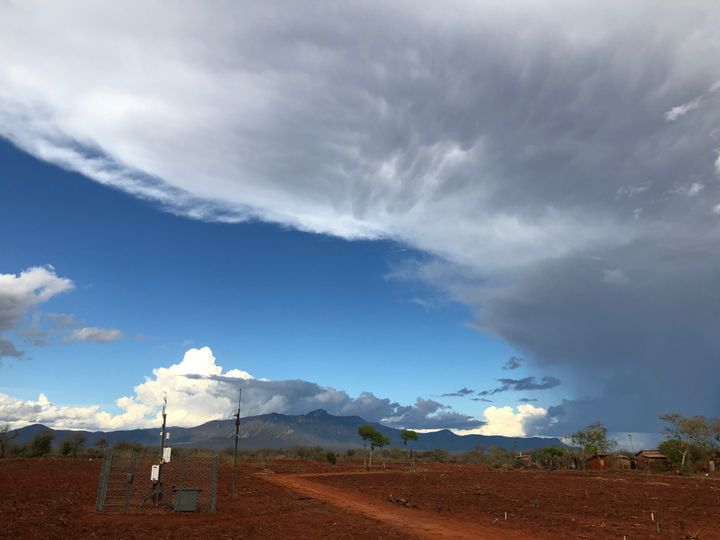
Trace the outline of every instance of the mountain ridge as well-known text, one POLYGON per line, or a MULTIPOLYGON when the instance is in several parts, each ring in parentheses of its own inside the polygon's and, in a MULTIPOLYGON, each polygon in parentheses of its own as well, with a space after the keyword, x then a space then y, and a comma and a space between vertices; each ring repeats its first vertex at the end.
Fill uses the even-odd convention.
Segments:
MULTIPOLYGON (((246 450, 258 450, 264 448, 282 449, 300 445, 307 446, 319 446, 333 450, 344 450, 363 446, 356 429, 361 425, 368 422, 391 439, 391 446, 402 446, 400 430, 365 420, 358 416, 335 416, 322 409, 317 409, 302 415, 288 415, 273 413, 241 418, 239 448, 246 450)), ((420 434, 418 441, 412 443, 414 450, 443 449, 449 451, 468 451, 478 447, 485 448, 493 446, 521 451, 552 445, 565 446, 559 439, 538 437, 514 437, 479 435, 458 435, 447 429, 420 434)), ((93 446, 99 439, 105 439, 110 446, 122 442, 146 445, 160 445, 160 427, 129 430, 107 431, 67 430, 49 428, 41 424, 34 424, 15 430, 18 434, 14 442, 22 444, 28 442, 40 432, 49 431, 55 435, 53 445, 58 445, 71 434, 82 433, 86 438, 86 446, 93 446)), ((209 421, 194 427, 167 427, 170 435, 169 445, 180 448, 203 448, 219 450, 232 447, 235 431, 234 419, 209 421)))

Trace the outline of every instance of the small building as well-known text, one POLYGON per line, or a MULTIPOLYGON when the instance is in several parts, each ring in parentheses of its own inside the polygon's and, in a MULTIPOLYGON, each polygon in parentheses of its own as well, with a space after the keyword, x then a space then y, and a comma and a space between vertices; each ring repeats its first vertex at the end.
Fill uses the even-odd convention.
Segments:
POLYGON ((633 460, 629 457, 624 455, 616 456, 614 465, 616 469, 621 470, 628 470, 632 469, 633 465, 633 460))
POLYGON ((670 469, 670 463, 667 457, 661 452, 657 450, 641 450, 635 454, 635 459, 636 465, 639 470, 666 471, 670 469))
POLYGON ((602 471, 610 468, 611 460, 610 454, 606 453, 599 453, 585 460, 585 468, 588 470, 602 471))

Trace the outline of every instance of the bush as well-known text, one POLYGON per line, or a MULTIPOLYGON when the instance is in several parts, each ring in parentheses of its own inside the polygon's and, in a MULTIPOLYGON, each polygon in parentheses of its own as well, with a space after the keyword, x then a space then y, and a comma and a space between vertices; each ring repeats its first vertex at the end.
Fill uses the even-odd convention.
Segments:
POLYGON ((9 454, 13 457, 26 457, 30 455, 30 449, 29 445, 25 444, 14 444, 9 449, 9 454))
POLYGON ((60 454, 65 457, 69 456, 73 451, 73 448, 71 442, 67 440, 66 440, 61 443, 59 450, 60 454))
POLYGON ((683 443, 676 439, 668 439, 659 444, 659 449, 663 454, 667 456, 672 465, 682 474, 688 474, 697 469, 702 469, 705 460, 709 458, 712 452, 710 450, 696 446, 689 446, 685 462, 684 469, 682 466, 682 456, 684 448, 683 443))
POLYGON ((407 458, 407 454, 402 448, 398 447, 392 447, 385 449, 383 449, 381 453, 384 458, 389 461, 405 461, 407 458))
POLYGON ((477 447, 460 455, 460 461, 466 463, 484 464, 496 468, 509 468, 517 466, 513 451, 494 446, 487 448, 477 447))
POLYGON ((52 447, 52 443, 54 436, 52 433, 44 433, 36 436, 32 441, 30 445, 30 457, 41 457, 51 452, 52 447))
POLYGON ((147 451, 144 446, 139 444, 131 443, 125 441, 121 441, 112 446, 112 450, 116 452, 122 452, 143 453, 147 451))
POLYGON ((337 460, 337 456, 334 452, 330 451, 328 451, 326 455, 326 458, 328 462, 332 465, 336 465, 337 460))
POLYGON ((80 433, 76 433, 69 436, 65 439, 61 445, 60 450, 61 455, 66 456, 71 456, 76 457, 79 450, 84 446, 86 439, 84 435, 80 433))
POLYGON ((418 459, 423 461, 427 461, 443 463, 448 461, 449 455, 448 451, 444 449, 433 449, 417 454, 418 459))
POLYGON ((549 446, 532 450, 530 454, 533 463, 543 468, 552 469, 560 468, 566 461, 565 459, 568 455, 567 449, 557 446, 549 446))

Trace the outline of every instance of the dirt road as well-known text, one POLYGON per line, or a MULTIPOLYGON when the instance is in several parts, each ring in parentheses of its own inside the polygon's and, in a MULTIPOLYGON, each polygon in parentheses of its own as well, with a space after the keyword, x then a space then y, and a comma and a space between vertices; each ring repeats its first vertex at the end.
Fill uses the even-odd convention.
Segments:
POLYGON ((416 508, 408 508, 387 502, 383 504, 352 492, 344 491, 325 485, 313 482, 312 478, 319 475, 295 475, 259 474, 258 476, 271 483, 282 486, 305 496, 324 501, 340 509, 383 522, 409 535, 427 539, 467 540, 488 539, 486 540, 546 538, 536 532, 531 535, 499 528, 491 523, 492 518, 488 515, 486 525, 475 522, 461 521, 416 508))

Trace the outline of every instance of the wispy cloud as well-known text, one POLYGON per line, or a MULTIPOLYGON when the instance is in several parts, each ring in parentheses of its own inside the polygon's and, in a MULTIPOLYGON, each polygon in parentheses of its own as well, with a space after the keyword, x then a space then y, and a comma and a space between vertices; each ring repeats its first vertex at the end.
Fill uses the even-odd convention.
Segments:
POLYGON ((93 327, 84 327, 73 330, 64 340, 69 343, 75 341, 99 343, 108 343, 122 339, 123 335, 120 330, 107 328, 93 327))
POLYGON ((55 313, 50 312, 46 313, 37 311, 33 314, 28 326, 19 333, 22 337, 34 346, 46 346, 59 334, 77 323, 73 314, 55 313))
POLYGON ((503 370, 514 370, 520 368, 522 364, 522 359, 518 357, 515 356, 511 356, 506 362, 503 366, 503 370))
POLYGON ((664 116, 667 121, 673 122, 684 116, 692 111, 699 109, 701 105, 720 90, 720 81, 713 84, 708 91, 685 103, 674 107, 667 111, 664 116))
POLYGON ((690 112, 694 110, 699 108, 700 104, 700 98, 696 98, 684 104, 679 105, 674 107, 665 113, 665 119, 671 122, 676 120, 690 112))
POLYGON ((497 380, 502 385, 494 389, 478 392, 478 396, 494 395, 500 393, 511 391, 542 390, 554 388, 561 384, 560 380, 551 376, 543 376, 539 381, 534 377, 527 377, 519 379, 502 378, 497 380))
POLYGON ((454 392, 443 394, 442 393, 441 397, 463 397, 468 395, 473 394, 473 390, 466 387, 463 387, 463 388, 454 392))

